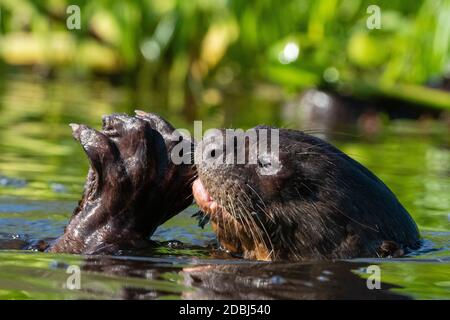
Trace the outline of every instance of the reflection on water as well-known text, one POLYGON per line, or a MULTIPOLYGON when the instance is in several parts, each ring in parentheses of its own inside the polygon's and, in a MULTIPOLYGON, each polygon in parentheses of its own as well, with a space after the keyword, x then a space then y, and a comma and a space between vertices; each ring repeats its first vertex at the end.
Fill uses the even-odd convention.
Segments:
MULTIPOLYGON (((265 263, 238 261, 211 260, 165 257, 160 258, 108 257, 96 257, 56 256, 48 254, 32 254, 20 252, 1 253, 0 270, 2 274, 0 298, 82 298, 159 299, 179 298, 188 299, 334 299, 338 298, 375 299, 385 298, 396 299, 404 299, 409 297, 389 290, 400 287, 389 284, 382 284, 381 290, 367 290, 366 280, 359 276, 357 272, 363 272, 369 263, 363 262, 313 263, 265 263), (69 265, 79 266, 81 270, 80 291, 65 289, 67 276, 66 270, 69 265), (342 286, 343 282, 352 285, 342 286)), ((417 271, 425 270, 418 267, 417 271)))
MULTIPOLYGON (((414 123, 394 123, 377 139, 368 141, 355 137, 348 137, 335 141, 343 150, 366 165, 384 180, 398 196, 417 222, 425 240, 423 248, 407 258, 392 260, 361 260, 321 263, 254 263, 238 260, 215 259, 206 248, 215 237, 208 226, 202 231, 191 216, 195 211, 195 207, 190 207, 158 229, 153 238, 161 241, 175 239, 191 246, 180 249, 160 248, 149 257, 87 257, 43 254, 16 250, 25 243, 41 239, 54 238, 60 235, 81 193, 87 167, 87 162, 78 144, 73 141, 67 123, 80 122, 99 127, 101 115, 113 112, 131 112, 137 108, 160 113, 178 127, 191 128, 176 111, 155 106, 149 101, 147 105, 137 105, 133 90, 121 87, 111 87, 102 82, 77 83, 61 80, 42 83, 33 78, 15 76, 0 84, 0 247, 10 250, 0 251, 0 298, 144 298, 148 299, 197 298, 450 298, 450 153, 448 132, 430 135, 418 134, 414 123), (367 275, 364 271, 368 264, 379 264, 382 271, 382 290, 368 290, 365 284, 367 275), (82 290, 69 290, 64 287, 67 279, 66 266, 80 265, 82 272, 82 290)), ((280 122, 280 102, 267 99, 267 89, 223 98, 221 108, 203 107, 198 111, 204 121, 204 128, 220 126, 249 127, 263 123, 283 126, 290 125, 280 122)))

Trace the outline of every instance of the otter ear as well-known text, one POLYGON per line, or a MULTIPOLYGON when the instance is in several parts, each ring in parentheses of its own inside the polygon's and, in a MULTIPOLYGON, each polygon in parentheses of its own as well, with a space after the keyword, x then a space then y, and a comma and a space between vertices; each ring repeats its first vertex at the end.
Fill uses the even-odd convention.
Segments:
POLYGON ((91 165, 97 172, 101 172, 102 168, 110 164, 115 162, 118 154, 114 144, 110 141, 108 137, 102 133, 85 125, 82 125, 71 123, 70 126, 72 129, 72 134, 75 139, 79 141, 89 159, 91 165))

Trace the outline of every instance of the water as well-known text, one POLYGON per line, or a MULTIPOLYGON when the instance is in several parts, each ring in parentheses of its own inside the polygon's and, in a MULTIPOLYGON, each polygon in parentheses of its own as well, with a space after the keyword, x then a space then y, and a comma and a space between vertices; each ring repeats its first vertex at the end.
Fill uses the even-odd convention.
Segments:
MULTIPOLYGON (((367 140, 355 137, 334 140, 338 146, 371 169, 388 184, 415 219, 425 240, 423 248, 407 257, 396 259, 363 259, 330 262, 266 263, 221 258, 206 248, 215 238, 209 226, 204 229, 199 228, 191 216, 196 210, 194 205, 159 228, 153 238, 162 241, 177 239, 186 245, 175 249, 164 246, 145 256, 125 256, 107 257, 48 254, 19 249, 23 244, 59 236, 80 196, 87 169, 87 161, 79 145, 72 139, 68 122, 84 123, 99 127, 101 115, 117 111, 130 113, 136 108, 160 113, 178 127, 192 128, 180 115, 180 110, 159 108, 151 104, 141 105, 132 90, 122 87, 111 87, 100 81, 78 82, 73 80, 43 81, 34 77, 17 75, 9 76, 0 85, 0 248, 0 299, 92 299, 113 298, 173 299, 208 298, 327 298, 450 299, 450 145, 448 131, 438 129, 440 124, 433 124, 434 132, 425 132, 421 124, 413 122, 391 123, 383 134, 375 139, 367 140), (382 285, 380 290, 368 290, 366 283, 368 265, 380 265, 382 285), (68 277, 67 268, 74 265, 81 269, 81 290, 70 290, 67 283, 68 277)), ((263 123, 287 126, 280 119, 280 101, 267 100, 267 87, 263 90, 223 98, 221 106, 201 108, 199 112, 205 128, 225 125, 244 128, 263 123)))

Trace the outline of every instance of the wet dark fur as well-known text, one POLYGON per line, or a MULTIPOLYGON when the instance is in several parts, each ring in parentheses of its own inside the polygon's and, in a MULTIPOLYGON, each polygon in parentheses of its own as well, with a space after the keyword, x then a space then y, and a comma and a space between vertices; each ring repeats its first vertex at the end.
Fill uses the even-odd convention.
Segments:
POLYGON ((171 134, 175 129, 159 116, 148 113, 138 112, 136 117, 118 114, 103 118, 103 131, 98 131, 83 125, 74 125, 74 137, 79 140, 90 161, 90 167, 83 196, 63 234, 48 250, 52 252, 62 252, 91 254, 96 253, 114 253, 121 249, 141 248, 151 244, 148 239, 158 226, 192 203, 191 182, 194 173, 190 165, 174 165, 170 160, 170 151, 178 141, 171 141, 171 134))
MULTIPOLYGON (((219 240, 224 247, 247 258, 261 259, 261 252, 267 251, 267 260, 333 259, 340 258, 397 256, 404 254, 408 249, 417 247, 419 243, 419 233, 416 225, 412 218, 385 184, 366 168, 327 142, 299 131, 284 129, 279 129, 281 170, 276 175, 260 175, 261 164, 210 165, 206 160, 198 164, 198 175, 209 194, 229 213, 221 216, 211 216, 219 240)), ((202 146, 208 145, 206 140, 202 146)))

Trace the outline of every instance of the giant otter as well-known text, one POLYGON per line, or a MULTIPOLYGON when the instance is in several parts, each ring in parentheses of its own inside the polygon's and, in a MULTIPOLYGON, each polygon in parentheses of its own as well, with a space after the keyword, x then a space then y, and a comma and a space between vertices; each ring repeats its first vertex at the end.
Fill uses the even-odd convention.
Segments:
MULTIPOLYGON (((195 173, 191 164, 176 164, 171 161, 171 152, 178 142, 174 138, 174 128, 157 115, 141 112, 133 117, 120 114, 104 117, 102 132, 83 125, 72 124, 73 136, 80 142, 90 161, 90 167, 83 196, 63 234, 48 250, 52 252, 62 252, 92 254, 97 253, 115 253, 119 250, 140 248, 152 245, 148 238, 158 226, 191 204, 193 194, 199 206, 211 220, 219 242, 230 252, 250 259, 275 260, 327 259, 400 255, 419 244, 419 234, 415 223, 390 190, 366 168, 323 140, 295 130, 279 129, 279 168, 272 174, 266 174, 272 164, 269 158, 272 152, 254 155, 250 140, 246 139, 245 158, 256 157, 258 161, 228 164, 203 159, 196 163, 198 176, 194 183, 195 173)), ((202 141, 196 149, 196 154, 212 146, 212 151, 225 158, 229 149, 224 150, 225 144, 217 145, 217 138, 225 134, 224 130, 202 141)), ((266 127, 256 127, 258 141, 262 132, 275 129, 266 127)), ((184 141, 190 151, 191 141, 184 141)), ((238 146, 234 144, 231 150, 235 151, 238 146)))
MULTIPOLYGON (((232 160, 238 147, 236 142, 226 149, 225 129, 206 137, 195 149, 198 175, 193 185, 193 192, 196 202, 210 220, 221 245, 232 253, 251 259, 266 260, 338 259, 344 258, 398 256, 419 245, 419 233, 415 222, 386 185, 366 168, 327 142, 303 132, 287 129, 278 129, 279 145, 278 167, 274 174, 266 174, 272 150, 263 155, 256 154, 257 162, 248 161, 257 149, 250 146, 256 143, 245 136, 245 162, 228 164, 224 161, 231 154, 232 160)), ((261 126, 254 129, 259 141, 263 132, 272 132, 275 128, 261 126)))
POLYGON ((83 196, 63 234, 48 250, 52 252, 83 253, 83 254, 114 253, 121 249, 143 248, 152 244, 148 239, 158 226, 192 203, 191 185, 194 172, 191 165, 184 164, 176 165, 170 161, 170 152, 177 142, 172 139, 173 127, 163 119, 154 114, 137 111, 135 118, 120 113, 104 117, 102 132, 84 125, 72 124, 73 136, 82 146, 90 161, 90 166, 83 196))

